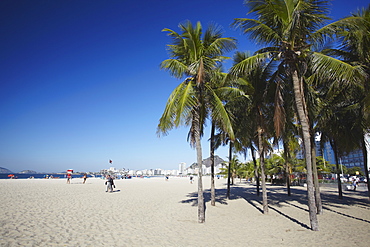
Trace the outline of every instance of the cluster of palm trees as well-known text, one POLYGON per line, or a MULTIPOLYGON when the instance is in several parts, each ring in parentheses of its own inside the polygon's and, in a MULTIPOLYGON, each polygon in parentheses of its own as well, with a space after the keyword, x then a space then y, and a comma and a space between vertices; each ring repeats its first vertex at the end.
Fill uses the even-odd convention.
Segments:
MULTIPOLYGON (((193 25, 190 21, 179 24, 180 32, 164 29, 173 40, 168 48, 170 58, 161 62, 161 68, 168 71, 171 75, 183 80, 170 95, 157 129, 158 134, 167 134, 169 130, 181 126, 189 126, 188 141, 197 151, 197 163, 202 165, 202 152, 201 141, 207 121, 211 123, 210 154, 212 158, 216 149, 221 145, 229 145, 230 150, 229 157, 231 162, 234 153, 245 153, 250 149, 254 161, 253 165, 257 166, 255 151, 258 155, 259 163, 254 175, 261 178, 263 212, 268 213, 268 206, 265 176, 265 155, 272 143, 282 143, 284 150, 283 156, 288 170, 300 140, 304 153, 307 176, 307 185, 309 216, 312 230, 318 231, 317 214, 322 212, 320 195, 317 176, 314 134, 320 131, 323 141, 330 141, 337 157, 356 148, 364 148, 365 172, 367 173, 366 143, 364 137, 369 131, 370 98, 369 94, 370 58, 370 6, 340 20, 327 24, 329 0, 244 0, 252 18, 235 18, 232 26, 240 30, 255 42, 262 47, 252 55, 245 52, 235 52, 233 65, 227 73, 223 72, 222 63, 229 58, 224 55, 236 49, 236 39, 222 36, 222 29, 216 25, 211 25, 204 31, 200 22, 193 25)), ((205 219, 205 208, 203 194, 202 171, 198 168, 198 222, 203 223, 205 219)), ((211 205, 215 204, 214 174, 211 178, 211 205)), ((231 169, 228 173, 228 198, 230 191, 231 169)), ((341 196, 340 179, 337 186, 341 196)))
MULTIPOLYGON (((269 178, 271 183, 274 184, 281 185, 286 184, 287 188, 287 192, 289 196, 291 195, 290 190, 290 184, 299 185, 305 184, 306 176, 306 169, 304 160, 296 158, 291 159, 289 163, 279 154, 271 154, 265 161, 265 175, 269 178)), ((258 177, 255 176, 255 165, 253 161, 241 162, 235 155, 230 162, 226 162, 226 167, 220 169, 219 175, 228 176, 229 166, 231 173, 231 186, 237 180, 242 181, 242 179, 248 182, 257 184, 258 177)), ((333 174, 337 173, 336 169, 336 165, 330 163, 321 156, 316 156, 316 162, 317 172, 320 177, 319 182, 326 183, 324 182, 330 183, 334 178, 333 174)), ((364 174, 361 167, 356 167, 348 168, 344 165, 340 165, 340 173, 355 176, 356 174, 363 176, 364 174)), ((259 195, 259 184, 256 188, 257 195, 259 195)), ((257 170, 259 166, 259 161, 257 158, 257 170)))

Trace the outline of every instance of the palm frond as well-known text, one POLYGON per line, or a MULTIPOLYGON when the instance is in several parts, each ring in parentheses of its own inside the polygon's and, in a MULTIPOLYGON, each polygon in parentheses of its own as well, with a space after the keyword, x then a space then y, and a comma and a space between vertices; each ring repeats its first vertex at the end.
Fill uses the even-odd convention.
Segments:
POLYGON ((360 86, 366 77, 366 74, 361 66, 353 66, 349 64, 329 56, 317 52, 313 52, 311 58, 311 62, 313 73, 317 75, 317 77, 326 80, 330 81, 334 81, 341 84, 341 85, 346 84, 350 84, 360 86))
POLYGON ((181 78, 186 75, 187 69, 188 69, 186 65, 180 61, 176 59, 169 59, 162 61, 160 65, 160 68, 166 70, 170 73, 170 75, 175 77, 177 78, 181 78))
POLYGON ((192 83, 185 81, 177 86, 168 98, 164 112, 161 117, 157 129, 157 134, 160 135, 162 134, 167 135, 169 130, 178 127, 183 123, 187 122, 191 115, 191 111, 194 107, 196 105, 196 101, 194 100, 193 93, 192 83))
POLYGON ((275 45, 282 40, 282 38, 274 29, 260 21, 252 19, 244 18, 236 18, 232 24, 233 27, 241 30, 243 33, 248 35, 250 39, 255 41, 257 45, 258 44, 270 44, 275 45))
POLYGON ((314 31, 310 36, 310 41, 314 46, 318 47, 322 45, 329 40, 335 38, 335 37, 342 32, 346 32, 346 30, 351 30, 351 32, 360 28, 365 24, 363 18, 356 16, 350 16, 352 17, 347 17, 331 23, 320 28, 314 31))
POLYGON ((250 71, 254 70, 255 68, 259 66, 260 63, 270 57, 270 53, 268 52, 266 53, 256 54, 256 55, 248 57, 245 59, 234 65, 230 70, 230 74, 236 76, 240 76, 244 75, 250 71))
POLYGON ((206 48, 205 55, 212 57, 218 56, 224 54, 225 52, 229 52, 235 49, 236 49, 236 39, 232 38, 220 38, 216 39, 211 43, 209 45, 205 46, 206 48))
POLYGON ((228 100, 232 100, 238 97, 245 96, 245 95, 244 91, 239 88, 233 87, 225 86, 223 87, 219 87, 213 90, 218 96, 222 101, 228 100))
POLYGON ((212 88, 209 87, 209 85, 205 85, 210 94, 210 102, 212 109, 212 119, 217 122, 220 123, 223 129, 228 135, 230 139, 234 139, 235 138, 234 133, 232 126, 231 115, 226 110, 222 100, 221 100, 212 88))

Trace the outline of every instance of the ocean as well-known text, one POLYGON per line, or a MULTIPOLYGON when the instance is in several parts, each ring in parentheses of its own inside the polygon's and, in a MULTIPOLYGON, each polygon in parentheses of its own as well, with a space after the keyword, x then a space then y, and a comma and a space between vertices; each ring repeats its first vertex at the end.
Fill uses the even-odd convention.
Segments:
MULTIPOLYGON (((66 174, 64 173, 38 173, 34 174, 22 173, 14 173, 8 174, 10 173, 6 173, 4 174, 0 174, 0 179, 10 179, 9 175, 13 174, 14 176, 14 178, 21 179, 28 179, 32 177, 36 179, 44 179, 44 178, 52 176, 53 178, 66 179, 66 174)), ((83 177, 83 174, 72 174, 72 178, 79 178, 83 177)), ((88 175, 88 177, 93 177, 90 175, 88 175)))

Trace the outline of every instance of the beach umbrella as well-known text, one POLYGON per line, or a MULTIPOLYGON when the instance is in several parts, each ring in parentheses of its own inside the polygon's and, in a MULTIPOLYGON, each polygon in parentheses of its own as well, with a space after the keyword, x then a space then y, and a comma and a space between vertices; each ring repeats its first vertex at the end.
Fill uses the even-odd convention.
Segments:
POLYGON ((14 174, 9 174, 8 177, 14 177, 14 174))

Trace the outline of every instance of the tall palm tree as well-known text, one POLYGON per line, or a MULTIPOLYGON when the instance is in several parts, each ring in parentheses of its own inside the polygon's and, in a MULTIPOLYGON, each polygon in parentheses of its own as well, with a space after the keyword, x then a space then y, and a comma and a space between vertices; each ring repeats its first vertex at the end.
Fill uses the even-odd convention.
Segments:
POLYGON ((283 156, 285 160, 285 171, 286 179, 287 193, 289 197, 291 194, 291 188, 290 190, 291 181, 290 179, 293 168, 293 162, 294 158, 299 150, 299 144, 296 138, 292 134, 292 132, 289 132, 289 134, 285 134, 283 138, 283 147, 284 149, 283 156))
POLYGON ((217 119, 233 139, 233 133, 230 122, 230 119, 224 107, 223 103, 215 93, 209 83, 215 71, 226 58, 223 54, 230 51, 236 47, 234 38, 223 38, 220 27, 213 25, 209 26, 204 33, 200 22, 193 26, 191 22, 188 21, 179 25, 180 33, 174 31, 170 29, 163 29, 172 39, 172 44, 168 45, 168 49, 170 58, 165 60, 161 63, 161 68, 168 71, 173 76, 183 80, 170 95, 163 114, 159 121, 157 129, 158 134, 167 134, 169 130, 184 125, 190 127, 188 138, 192 147, 196 147, 198 170, 198 222, 202 224, 205 220, 205 210, 202 179, 202 155, 201 138, 203 135, 204 124, 212 108, 212 118, 217 119))
MULTIPOLYGON (((323 114, 321 119, 317 125, 319 126, 322 133, 322 139, 329 141, 333 149, 335 156, 338 187, 339 198, 343 198, 340 176, 339 161, 339 157, 345 154, 361 147, 361 138, 363 138, 363 131, 360 123, 362 119, 360 115, 361 112, 358 100, 352 97, 354 90, 348 87, 342 90, 336 92, 334 97, 328 100, 325 115, 323 114)), ((356 92, 354 95, 359 96, 356 92)))
POLYGON ((295 102, 295 108, 301 128, 307 172, 307 187, 309 214, 311 229, 315 231, 319 230, 317 221, 313 180, 311 150, 311 139, 309 119, 304 89, 305 75, 309 66, 316 77, 335 78, 337 82, 350 81, 357 81, 360 74, 357 68, 333 58, 313 51, 312 46, 323 41, 326 34, 332 35, 334 31, 334 26, 321 27, 330 18, 327 18, 329 1, 321 0, 245 0, 245 3, 250 9, 249 13, 255 14, 258 19, 242 18, 235 19, 234 26, 240 28, 259 44, 268 45, 263 49, 259 50, 256 55, 251 57, 243 62, 237 67, 234 67, 232 72, 237 73, 241 71, 250 69, 254 66, 256 61, 263 59, 271 59, 276 60, 278 69, 282 70, 291 80, 295 102))
MULTIPOLYGON (((370 48, 369 50, 370 42, 370 4, 365 8, 360 9, 352 14, 352 16, 345 18, 337 25, 341 27, 341 29, 338 33, 340 40, 340 45, 339 49, 330 49, 328 52, 333 55, 338 56, 344 61, 352 64, 361 66, 365 70, 366 75, 361 83, 355 84, 357 93, 352 95, 355 100, 358 100, 359 108, 360 109, 359 114, 355 119, 359 120, 358 128, 362 130, 361 144, 364 158, 364 168, 366 176, 369 177, 369 168, 367 162, 367 153, 365 136, 370 132, 370 94, 368 93, 370 90, 370 48), (345 20, 349 19, 354 21, 348 24, 345 20)), ((368 183, 368 195, 370 199, 370 183, 368 183)))
MULTIPOLYGON (((217 80, 224 82, 223 86, 217 88, 216 91, 218 95, 222 98, 225 103, 225 107, 232 117, 232 126, 234 133, 235 138, 233 140, 221 127, 217 127, 218 134, 214 136, 214 143, 216 148, 222 145, 229 145, 229 163, 233 158, 233 153, 243 153, 244 148, 249 139, 248 140, 249 136, 246 136, 244 131, 247 125, 245 123, 246 120, 245 117, 246 106, 242 102, 248 101, 249 96, 252 92, 250 89, 253 87, 246 81, 241 78, 234 77, 227 74, 221 74, 224 76, 223 80, 217 80)), ((230 194, 231 176, 232 175, 228 176, 227 189, 226 197, 229 199, 230 194)), ((212 188, 211 190, 211 199, 212 197, 212 188)), ((215 126, 218 126, 217 121, 215 126)))
MULTIPOLYGON (((238 77, 239 81, 243 80, 247 83, 241 84, 243 90, 245 90, 245 95, 250 96, 246 99, 242 99, 232 103, 239 105, 238 106, 238 115, 243 123, 237 125, 244 127, 237 134, 237 136, 244 135, 248 137, 247 141, 242 142, 247 147, 252 147, 252 152, 254 152, 252 143, 256 144, 259 155, 259 161, 261 176, 262 187, 263 209, 264 214, 268 214, 268 205, 265 172, 264 156, 267 150, 267 140, 269 136, 268 121, 272 117, 268 115, 271 111, 268 107, 269 103, 266 99, 267 81, 270 75, 269 66, 262 61, 252 69, 248 71, 240 71, 240 73, 234 73, 229 75, 238 77)), ((246 52, 237 52, 234 56, 234 64, 231 70, 251 56, 246 52)))
POLYGON ((238 175, 238 170, 240 170, 243 164, 240 162, 236 156, 233 156, 232 159, 227 162, 228 172, 227 170, 228 176, 229 179, 230 177, 231 183, 229 184, 233 185, 238 175))
POLYGON ((252 143, 250 145, 251 154, 254 166, 254 174, 256 182, 256 188, 257 192, 256 193, 258 197, 260 194, 260 181, 259 176, 260 178, 259 174, 257 162, 255 155, 255 151, 256 151, 252 143))
POLYGON ((213 121, 211 127, 210 146, 210 151, 211 169, 211 206, 215 206, 216 202, 215 181, 214 177, 215 175, 215 163, 214 159, 215 145, 215 124, 213 121))
POLYGON ((311 144, 312 162, 313 176, 314 184, 315 196, 315 200, 317 212, 317 214, 323 214, 322 202, 321 197, 319 182, 318 172, 316 160, 316 149, 315 136, 313 131, 312 130, 311 139, 311 144))
MULTIPOLYGON (((226 73, 222 73, 219 67, 219 73, 216 73, 214 77, 211 78, 211 82, 212 88, 218 96, 224 103, 227 110, 231 118, 233 114, 227 106, 228 102, 232 101, 236 98, 243 96, 244 92, 238 88, 239 81, 234 80, 230 80, 226 73)), ((220 143, 230 139, 227 135, 227 130, 223 131, 222 122, 221 124, 217 122, 217 118, 212 118, 210 144, 210 149, 211 171, 211 205, 215 207, 215 197, 216 199, 214 176, 214 156, 215 150, 222 144, 220 143), (216 139, 216 130, 223 133, 224 140, 219 139, 220 135, 218 134, 216 139)), ((230 188, 228 184, 228 191, 227 196, 229 196, 229 190, 230 188)), ((236 119, 230 118, 234 121, 236 119)))

